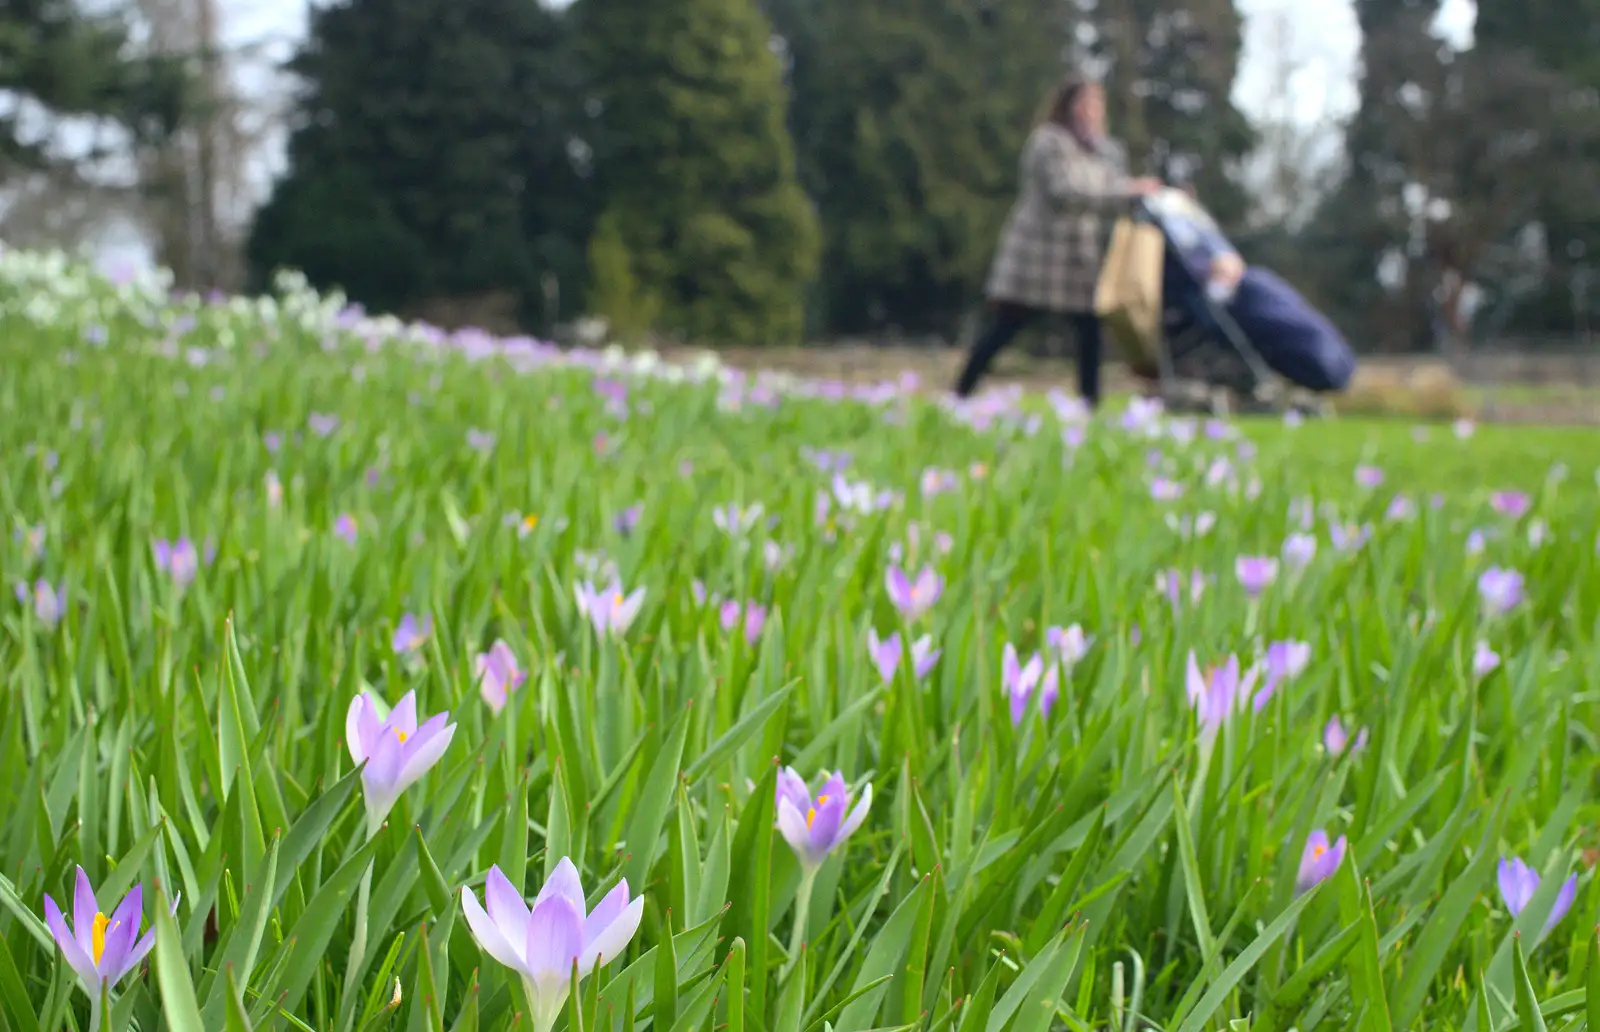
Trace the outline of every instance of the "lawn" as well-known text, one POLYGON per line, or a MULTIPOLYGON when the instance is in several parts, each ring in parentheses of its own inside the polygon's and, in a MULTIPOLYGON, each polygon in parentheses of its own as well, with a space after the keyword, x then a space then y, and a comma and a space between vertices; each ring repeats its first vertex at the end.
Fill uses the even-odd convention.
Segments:
POLYGON ((773 1032, 1315 1029, 1600 1029, 1595 753, 1600 720, 1597 434, 1586 431, 1343 421, 1208 423, 1131 408, 1085 421, 1062 396, 992 397, 958 411, 889 386, 841 388, 407 330, 293 288, 274 301, 171 299, 160 282, 106 283, 64 262, 0 253, 0 672, 0 1030, 504 1030, 773 1032))

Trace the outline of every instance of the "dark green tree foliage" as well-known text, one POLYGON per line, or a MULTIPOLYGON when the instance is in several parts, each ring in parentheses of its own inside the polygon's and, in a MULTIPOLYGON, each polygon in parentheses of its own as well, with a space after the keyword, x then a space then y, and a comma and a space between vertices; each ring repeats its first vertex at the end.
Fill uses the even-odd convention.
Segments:
MULTIPOLYGON (((128 25, 120 13, 90 15, 71 0, 5 0, 0 5, 0 90, 29 101, 53 116, 91 116, 115 120, 132 132, 135 144, 156 140, 175 131, 183 114, 185 79, 177 63, 128 55, 128 25)), ((42 168, 50 159, 33 141, 19 136, 15 104, 10 112, 0 116, 0 179, 10 171, 42 168)))
POLYGON ((621 239, 637 291, 657 306, 657 329, 699 343, 744 345, 797 342, 803 333, 805 294, 817 264, 817 230, 814 212, 798 181, 792 142, 787 129, 785 91, 768 21, 751 0, 579 0, 572 11, 579 20, 599 115, 592 133, 596 176, 606 202, 606 217, 621 239))
POLYGON ((1127 142, 1134 170, 1193 184, 1209 209, 1225 226, 1237 225, 1249 212, 1249 199, 1231 172, 1255 147, 1256 137, 1248 119, 1232 102, 1231 96, 1242 46, 1242 20, 1232 0, 1103 0, 1094 6, 1095 52, 1109 62, 1108 101, 1113 131, 1127 142))
POLYGON ((1060 78, 1068 32, 1059 0, 995 0, 984 5, 958 0, 773 0, 778 27, 791 60, 792 120, 805 182, 822 216, 825 255, 820 290, 822 313, 830 333, 857 333, 892 326, 907 332, 948 332, 977 299, 999 230, 1015 195, 1019 152, 1043 95, 1060 78))
MULTIPOLYGON (((1600 117, 1600 0, 1478 0, 1475 30, 1477 50, 1514 53, 1558 79, 1554 102, 1527 113, 1531 121, 1546 122, 1554 115, 1564 136, 1567 159, 1581 162, 1593 177, 1600 176, 1600 148, 1594 140, 1593 125, 1600 117)), ((1539 294, 1505 313, 1509 331, 1565 332, 1600 321, 1600 228, 1600 194, 1591 187, 1575 189, 1545 188, 1539 202, 1539 221, 1544 227, 1551 266, 1539 294)))
POLYGON ((568 157, 570 92, 574 76, 561 17, 533 0, 349 0, 314 9, 308 41, 291 65, 306 83, 289 148, 290 170, 258 215, 249 244, 250 266, 259 287, 280 267, 300 268, 320 287, 338 286, 371 308, 401 311, 433 298, 511 291, 524 303, 524 312, 538 312, 541 278, 552 273, 574 283, 582 278, 587 188, 568 157))

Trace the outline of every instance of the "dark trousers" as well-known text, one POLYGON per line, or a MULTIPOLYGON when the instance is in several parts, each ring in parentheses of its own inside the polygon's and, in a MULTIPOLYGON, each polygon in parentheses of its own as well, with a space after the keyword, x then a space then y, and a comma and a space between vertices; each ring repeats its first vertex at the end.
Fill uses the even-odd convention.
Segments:
MULTIPOLYGON (((1052 314, 1039 309, 1011 302, 996 302, 991 304, 984 327, 972 346, 965 366, 955 387, 957 396, 968 397, 1000 351, 1012 341, 1018 333, 1033 323, 1052 314)), ((1102 360, 1102 338, 1100 320, 1093 312, 1064 314, 1064 318, 1073 326, 1077 339, 1077 364, 1079 393, 1088 405, 1096 407, 1100 399, 1100 368, 1102 360)))

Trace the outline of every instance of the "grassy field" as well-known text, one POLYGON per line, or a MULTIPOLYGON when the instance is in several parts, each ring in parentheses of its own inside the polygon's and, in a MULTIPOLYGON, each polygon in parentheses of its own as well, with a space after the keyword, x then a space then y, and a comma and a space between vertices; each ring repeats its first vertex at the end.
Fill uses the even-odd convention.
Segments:
POLYGON ((1595 753, 1600 727, 1597 436, 1584 431, 1356 422, 1211 424, 1124 410, 1083 424, 1063 398, 992 398, 957 412, 887 387, 844 390, 550 352, 529 343, 410 333, 293 289, 272 303, 169 300, 161 283, 106 284, 62 263, 0 255, 0 606, 0 1029, 687 1032, 1174 1030, 1600 1029, 1595 753))

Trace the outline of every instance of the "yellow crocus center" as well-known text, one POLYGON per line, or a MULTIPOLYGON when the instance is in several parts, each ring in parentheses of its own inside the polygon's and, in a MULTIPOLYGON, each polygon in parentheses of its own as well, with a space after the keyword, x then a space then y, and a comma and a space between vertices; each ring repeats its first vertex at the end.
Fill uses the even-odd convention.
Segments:
POLYGON ((110 924, 109 919, 105 914, 97 912, 93 920, 92 929, 92 939, 93 961, 98 966, 101 961, 105 948, 106 935, 110 924))
POLYGON ((624 597, 622 593, 618 592, 613 594, 611 602, 613 611, 620 610, 624 603, 624 597))
POLYGON ((813 826, 816 817, 817 811, 815 807, 809 807, 807 813, 806 818, 806 822, 808 830, 813 826))
POLYGON ((1329 851, 1327 848, 1319 844, 1313 846, 1313 857, 1318 859, 1329 851))
POLYGON ((538 526, 539 518, 537 514, 527 514, 522 521, 522 525, 528 530, 533 530, 538 526))
POLYGON ((396 727, 395 733, 399 742, 403 744, 408 740, 408 734, 403 730, 396 727))

